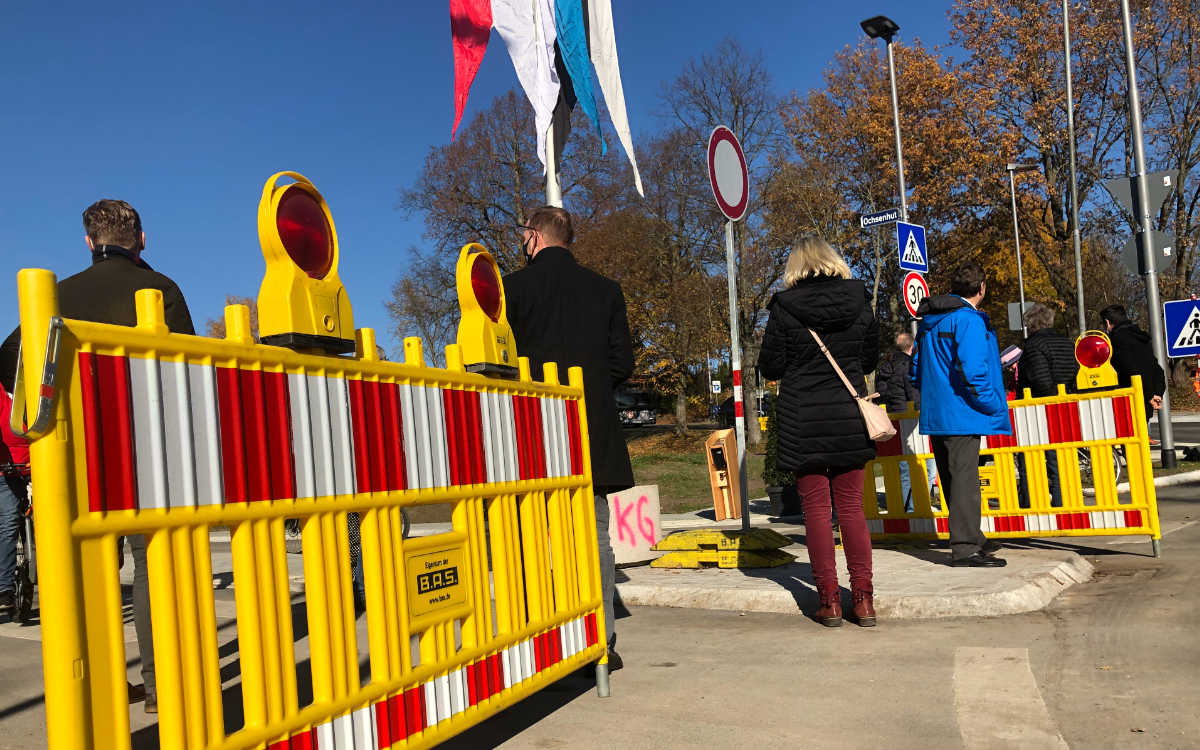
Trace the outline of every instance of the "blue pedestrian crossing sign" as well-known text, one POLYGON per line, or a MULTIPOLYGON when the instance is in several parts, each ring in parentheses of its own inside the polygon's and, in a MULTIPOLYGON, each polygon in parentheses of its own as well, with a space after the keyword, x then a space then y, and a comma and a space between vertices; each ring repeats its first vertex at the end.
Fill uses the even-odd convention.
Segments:
POLYGON ((899 265, 904 270, 928 273, 929 269, 925 231, 923 226, 900 221, 896 223, 897 244, 899 255, 899 265))
POLYGON ((1184 300, 1164 303, 1164 309, 1167 355, 1173 358, 1200 355, 1200 300, 1184 300))

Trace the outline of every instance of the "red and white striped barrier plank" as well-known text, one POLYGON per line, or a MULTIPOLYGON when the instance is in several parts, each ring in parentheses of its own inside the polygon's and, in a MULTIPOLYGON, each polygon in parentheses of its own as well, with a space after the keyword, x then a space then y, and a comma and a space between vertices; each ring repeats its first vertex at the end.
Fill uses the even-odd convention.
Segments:
POLYGON ((288 741, 272 744, 270 750, 382 750, 464 712, 468 707, 477 705, 598 643, 596 614, 588 614, 494 654, 375 703, 291 737, 288 741))
POLYGON ((891 420, 897 434, 885 442, 877 444, 879 457, 927 454, 932 452, 928 437, 919 432, 919 418, 891 420))
POLYGON ((188 507, 234 502, 339 496, 571 476, 583 473, 578 401, 308 375, 230 368, 85 353, 79 353, 90 510, 188 507))
POLYGON ((1086 441, 1126 439, 1135 436, 1130 397, 1088 399, 1055 404, 1041 404, 1009 409, 1013 435, 985 436, 984 448, 1027 447, 1086 441))
MULTIPOLYGON (((1023 532, 1048 532, 1060 530, 1145 528, 1144 518, 1141 510, 1106 510, 1102 511, 986 516, 981 517, 981 529, 986 533, 1023 532)), ((873 534, 918 533, 948 533, 948 518, 943 516, 932 518, 892 519, 869 519, 867 523, 869 532, 873 534)))

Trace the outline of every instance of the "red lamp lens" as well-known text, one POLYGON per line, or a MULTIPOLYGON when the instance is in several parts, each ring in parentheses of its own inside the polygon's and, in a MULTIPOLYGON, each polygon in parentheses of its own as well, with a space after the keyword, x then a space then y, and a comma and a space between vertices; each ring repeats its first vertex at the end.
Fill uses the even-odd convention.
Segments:
POLYGON ((276 215, 278 232, 285 249, 293 261, 312 278, 322 278, 329 273, 333 262, 333 253, 330 227, 320 204, 312 195, 303 189, 293 185, 287 189, 279 203, 276 215))
POLYGON ((473 293, 481 308, 493 322, 497 322, 501 311, 501 295, 500 280, 493 265, 479 255, 472 264, 471 273, 471 278, 473 293))
POLYGON ((1111 358, 1111 349, 1109 344, 1105 339, 1098 336, 1086 336, 1077 343, 1075 350, 1077 360, 1083 367, 1094 368, 1104 365, 1111 358))

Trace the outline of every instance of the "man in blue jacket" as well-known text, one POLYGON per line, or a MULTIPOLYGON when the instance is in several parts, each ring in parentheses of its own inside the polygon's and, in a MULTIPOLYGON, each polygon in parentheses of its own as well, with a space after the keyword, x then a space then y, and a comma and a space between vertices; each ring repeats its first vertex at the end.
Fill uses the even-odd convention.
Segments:
POLYGON ((981 529, 981 496, 978 467, 981 435, 1012 434, 997 342, 987 314, 977 308, 986 294, 986 271, 976 262, 964 262, 955 270, 951 283, 951 294, 924 298, 918 310, 919 323, 917 348, 912 365, 913 379, 922 396, 920 431, 929 436, 949 511, 949 531, 954 567, 1003 567, 1006 561, 991 554, 1000 549, 1000 542, 987 540, 981 529))

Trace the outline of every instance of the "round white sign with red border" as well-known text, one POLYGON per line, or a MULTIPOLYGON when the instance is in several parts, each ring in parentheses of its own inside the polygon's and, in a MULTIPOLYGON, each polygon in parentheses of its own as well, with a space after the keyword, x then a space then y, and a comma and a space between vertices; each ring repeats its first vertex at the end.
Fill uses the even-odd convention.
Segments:
POLYGON ((710 182, 716 202, 724 215, 733 221, 740 220, 747 212, 749 195, 748 174, 744 153, 738 140, 732 131, 724 126, 717 126, 711 133, 708 148, 708 166, 710 182))
POLYGON ((904 279, 903 284, 904 301, 908 311, 914 318, 918 317, 917 312, 921 302, 924 298, 929 296, 928 286, 922 275, 916 271, 907 273, 904 279))

